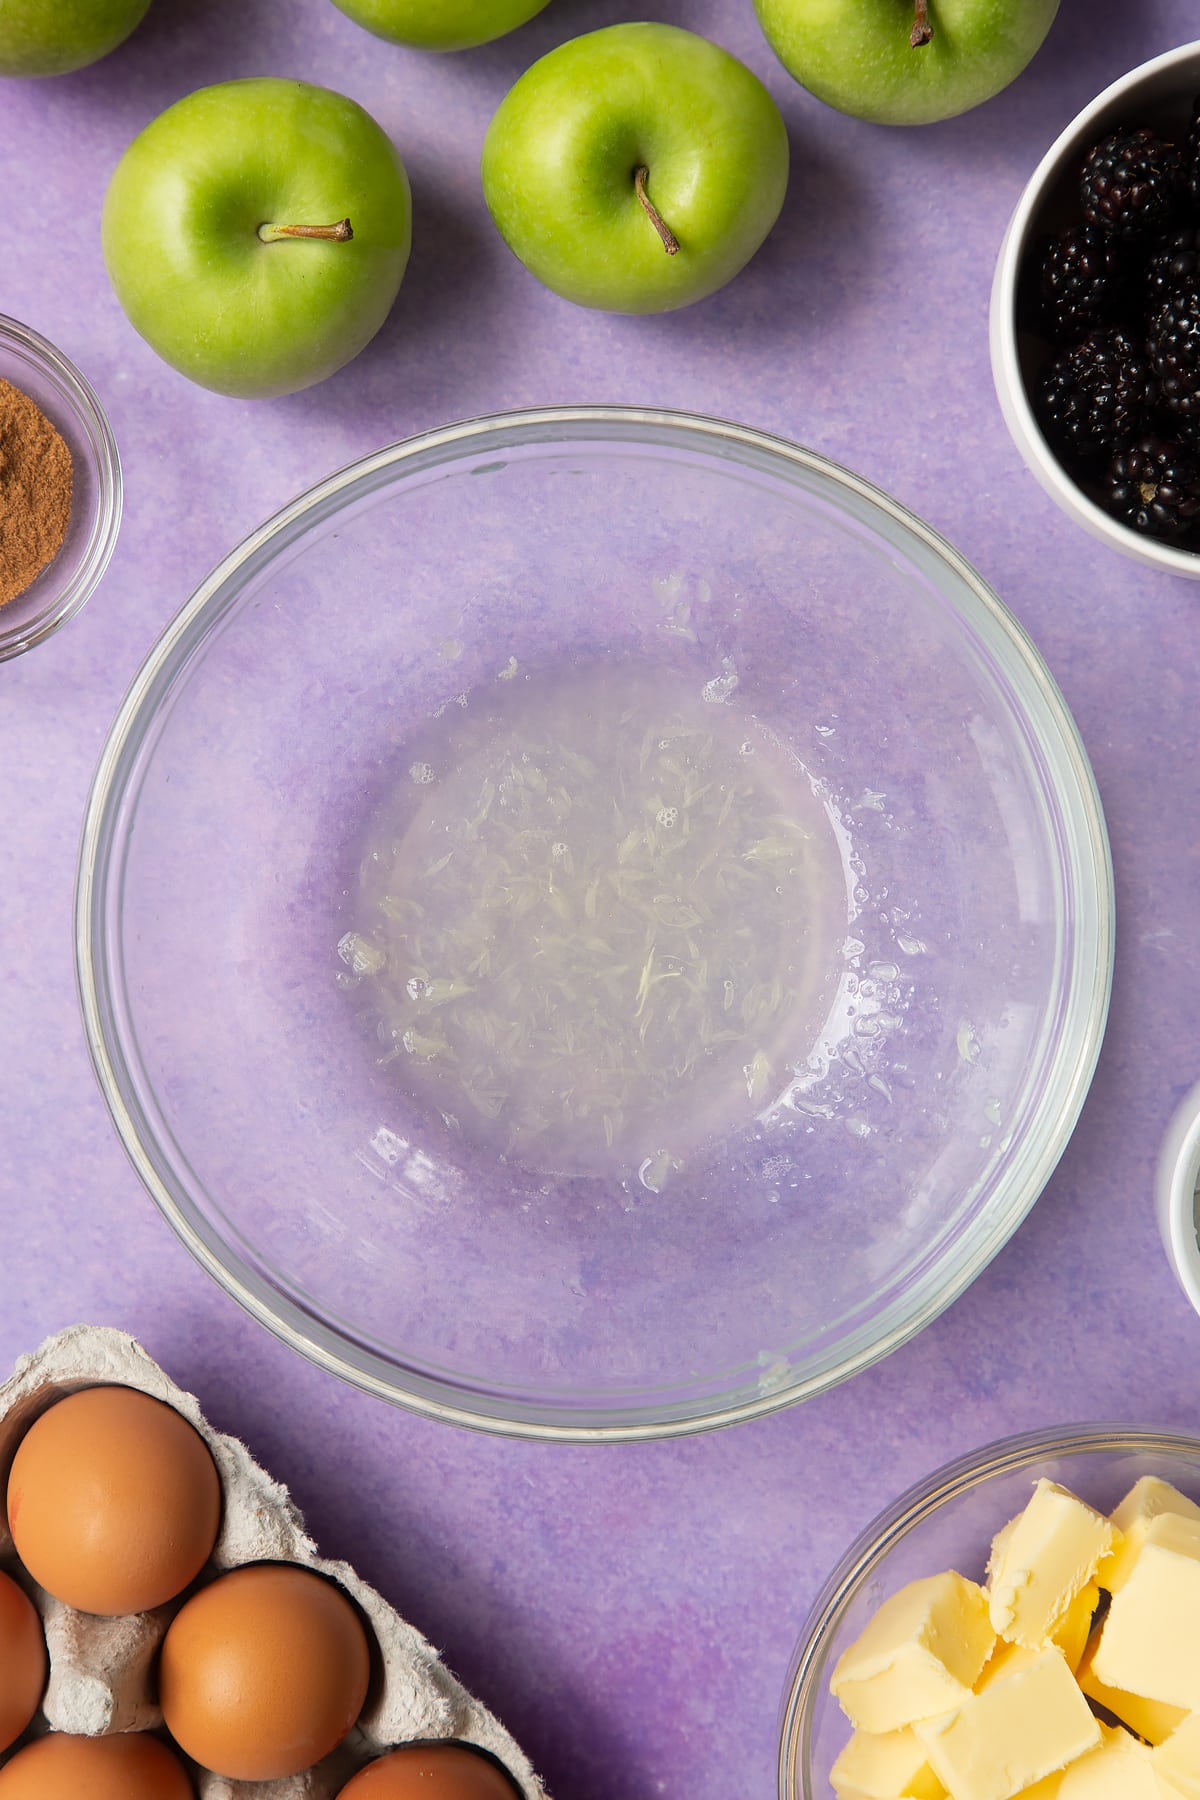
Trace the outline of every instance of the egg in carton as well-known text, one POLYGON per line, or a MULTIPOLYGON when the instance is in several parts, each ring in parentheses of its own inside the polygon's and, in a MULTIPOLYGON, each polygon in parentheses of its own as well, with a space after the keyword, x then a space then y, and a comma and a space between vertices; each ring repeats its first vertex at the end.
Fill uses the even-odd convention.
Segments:
POLYGON ((41 1714, 10 1754, 43 1729, 88 1736, 158 1730, 164 1723, 156 1692, 156 1659, 170 1621, 191 1592, 217 1576, 249 1563, 296 1563, 334 1582, 354 1601, 373 1639, 371 1685, 356 1724, 332 1753, 300 1775, 259 1781, 230 1779, 189 1764, 199 1800, 332 1800, 357 1770, 383 1752, 406 1743, 455 1740, 490 1753, 508 1773, 521 1800, 548 1800, 530 1762, 506 1730, 445 1668, 432 1646, 344 1562, 322 1559, 286 1489, 263 1470, 240 1441, 211 1429, 194 1397, 177 1387, 135 1339, 112 1328, 81 1325, 64 1330, 21 1359, 0 1392, 0 1492, 6 1484, 17 1446, 36 1418, 64 1396, 94 1385, 132 1387, 176 1409, 204 1439, 216 1466, 222 1488, 222 1524, 209 1561, 187 1594, 151 1611, 114 1618, 79 1612, 34 1585, 19 1566, 4 1507, 0 1507, 0 1568, 25 1585, 42 1617, 50 1669, 41 1714))

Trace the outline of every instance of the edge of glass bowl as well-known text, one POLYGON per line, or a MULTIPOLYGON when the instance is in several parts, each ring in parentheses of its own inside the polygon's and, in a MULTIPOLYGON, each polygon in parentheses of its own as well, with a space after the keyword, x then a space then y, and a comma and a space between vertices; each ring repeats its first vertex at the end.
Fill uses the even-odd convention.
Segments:
POLYGON ((58 385, 74 414, 81 433, 87 440, 96 468, 97 506, 89 538, 76 571, 62 591, 40 614, 9 632, 0 631, 0 663, 34 648, 79 613, 98 585, 115 548, 123 509, 123 481, 119 452, 108 416, 90 383, 69 357, 33 328, 0 313, 0 335, 9 338, 41 367, 58 385))
POLYGON ((1112 982, 1114 901, 1111 855, 1098 789, 1082 740, 1057 685, 1029 635, 964 557, 937 532, 872 483, 817 453, 751 427, 669 409, 586 405, 547 407, 480 416, 411 437, 354 461, 302 493, 242 541, 191 595, 154 645, 120 704, 93 778, 82 829, 75 892, 76 980, 89 1054, 123 1147, 148 1193, 193 1256, 225 1292, 284 1343, 353 1386, 426 1416, 502 1435, 554 1441, 612 1442, 686 1435, 767 1414, 827 1389, 883 1358, 926 1326, 957 1298, 1005 1243, 1038 1198, 1066 1146, 1092 1078, 1106 1022, 1112 982), (368 490, 398 464, 433 464, 481 439, 497 447, 566 438, 579 431, 596 440, 650 433, 663 442, 692 441, 729 454, 752 452, 817 473, 882 512, 946 565, 971 592, 1039 691, 1046 723, 1057 730, 1054 744, 1038 741, 1054 770, 1057 791, 1072 791, 1075 826, 1062 845, 1078 913, 1067 1005, 1076 1018, 1077 1051, 1068 1068, 1058 1070, 1059 1089, 1029 1174, 1012 1201, 945 1280, 888 1329, 848 1348, 814 1375, 703 1410, 643 1416, 631 1410, 599 1420, 589 1408, 511 1406, 508 1412, 489 1409, 487 1395, 400 1367, 332 1329, 278 1290, 260 1294, 209 1248, 158 1170, 140 1134, 122 1047, 108 1042, 106 1025, 114 1013, 109 967, 101 949, 107 936, 109 894, 127 776, 164 699, 211 626, 237 597, 229 588, 298 531, 336 509, 349 489, 368 490), (1095 917, 1086 911, 1089 892, 1096 895, 1095 917))
POLYGON ((1097 1422, 1066 1427, 1048 1428, 1007 1436, 950 1461, 909 1487, 860 1532, 823 1583, 809 1609, 791 1661, 780 1714, 778 1766, 778 1800, 812 1800, 806 1779, 810 1749, 811 1699, 825 1669, 824 1642, 865 1579, 907 1532, 949 1501, 1000 1474, 1017 1471, 1044 1458, 1109 1453, 1189 1454, 1200 1462, 1200 1439, 1186 1433, 1112 1423, 1097 1422))

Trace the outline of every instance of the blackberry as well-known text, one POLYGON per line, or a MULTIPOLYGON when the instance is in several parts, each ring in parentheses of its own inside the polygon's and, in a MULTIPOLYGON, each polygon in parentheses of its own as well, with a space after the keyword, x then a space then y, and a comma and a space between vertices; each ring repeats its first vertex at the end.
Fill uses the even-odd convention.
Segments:
POLYGON ((1171 292, 1200 275, 1200 220, 1178 226, 1164 237, 1159 239, 1150 250, 1145 272, 1145 304, 1148 313, 1159 306, 1171 292))
POLYGON ((1178 541, 1200 531, 1200 459, 1176 442, 1149 433, 1113 454, 1100 487, 1101 502, 1112 515, 1135 531, 1167 541, 1178 541))
POLYGON ((1183 151, 1175 144, 1164 141, 1148 127, 1116 132, 1092 149, 1085 160, 1081 181, 1082 208, 1085 219, 1126 242, 1136 242, 1165 229, 1178 213, 1186 195, 1183 151))
POLYGON ((1131 286, 1124 249, 1111 235, 1092 224, 1078 224, 1066 227, 1044 243, 1038 271, 1036 305, 1039 318, 1053 340, 1064 345, 1077 342, 1095 326, 1117 322, 1129 303, 1131 286))
POLYGON ((1154 309, 1148 322, 1146 343, 1152 369, 1163 403, 1172 415, 1192 429, 1200 427, 1200 277, 1194 277, 1167 294, 1154 309))
POLYGON ((1123 329, 1094 330, 1084 341, 1058 354, 1043 375, 1038 392, 1037 411, 1048 441, 1066 458, 1084 463, 1112 454, 1145 428, 1153 404, 1153 390, 1147 363, 1137 341, 1123 329))
POLYGON ((1197 96, 1193 104, 1190 126, 1185 143, 1184 155, 1185 165, 1185 176, 1191 200, 1194 206, 1200 207, 1200 96, 1197 96))

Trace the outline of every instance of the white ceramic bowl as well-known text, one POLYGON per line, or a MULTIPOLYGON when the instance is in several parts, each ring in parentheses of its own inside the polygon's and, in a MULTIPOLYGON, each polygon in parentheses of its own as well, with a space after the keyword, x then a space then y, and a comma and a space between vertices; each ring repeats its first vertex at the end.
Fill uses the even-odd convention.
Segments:
POLYGON ((1028 254, 1044 236, 1079 216, 1076 189, 1082 161, 1090 147, 1120 126, 1150 125, 1161 131, 1186 127, 1194 97, 1200 90, 1200 41, 1161 54, 1115 81, 1076 116, 1046 152, 1023 191, 1006 232, 995 269, 990 306, 989 338, 994 384, 1008 428, 1027 465, 1056 503, 1082 527, 1124 554, 1151 566, 1200 580, 1200 553, 1146 537, 1124 526, 1095 505, 1063 467, 1045 439, 1032 409, 1031 387, 1052 352, 1043 341, 1019 329, 1018 297, 1028 254))

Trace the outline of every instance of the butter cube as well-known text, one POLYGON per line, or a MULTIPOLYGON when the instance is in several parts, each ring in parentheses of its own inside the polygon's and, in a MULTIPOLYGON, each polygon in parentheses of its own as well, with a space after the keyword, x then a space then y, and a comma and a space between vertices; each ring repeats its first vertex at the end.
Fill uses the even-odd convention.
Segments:
POLYGON ((1157 1773, 1167 1785, 1169 1793, 1183 1796, 1185 1800, 1200 1800, 1200 1712, 1187 1715, 1171 1736, 1151 1752, 1151 1759, 1157 1773))
POLYGON ((986 1585, 990 1589, 997 1569, 1000 1565, 1006 1548, 1018 1524, 1020 1515, 1016 1515, 1012 1518, 996 1532, 992 1540, 986 1565, 985 1580, 986 1585))
POLYGON ((1049 1644, 1080 1593, 1092 1582, 1098 1565, 1117 1541, 1117 1532, 1107 1519, 1060 1485, 1041 1479, 1024 1511, 996 1536, 989 1566, 989 1606, 991 1622, 998 1635, 1035 1649, 1049 1644))
POLYGON ((946 1790, 930 1765, 925 1751, 910 1726, 884 1734, 871 1734, 856 1730, 836 1760, 829 1775, 839 1800, 943 1800, 946 1790))
POLYGON ((1139 1553, 1151 1520, 1165 1512, 1200 1520, 1200 1507, 1171 1484, 1159 1477, 1146 1476, 1139 1479, 1110 1516, 1121 1536, 1114 1548, 1103 1561, 1097 1573, 1098 1584, 1113 1594, 1124 1583, 1139 1553))
POLYGON ((1158 1745, 1174 1733, 1188 1715, 1186 1710, 1107 1686, 1097 1678, 1093 1666, 1093 1659, 1100 1637, 1100 1629, 1096 1628, 1076 1670, 1076 1679, 1084 1694, 1152 1745, 1158 1745))
MULTIPOLYGON (((1089 1638, 1094 1613, 1099 1601, 1099 1588, 1090 1583, 1073 1601, 1044 1648, 1053 1646, 1061 1650, 1070 1669, 1074 1672, 1082 1660, 1089 1638)), ((1032 1660, 1038 1652, 1014 1641, 998 1638, 994 1650, 975 1685, 975 1692, 1004 1670, 1032 1660)))
POLYGON ((1101 1725, 1101 1743, 1067 1766, 1058 1789, 1058 1800, 1171 1800, 1169 1791, 1160 1781, 1151 1761, 1154 1753, 1122 1729, 1101 1725))
POLYGON ((884 1601, 857 1639, 838 1659, 829 1687, 856 1728, 875 1734, 890 1732, 953 1707, 968 1694, 993 1648, 995 1635, 989 1622, 987 1598, 980 1586, 952 1571, 915 1580, 884 1601))
POLYGON ((978 1693, 993 1681, 1000 1677, 1032 1662, 1039 1652, 1003 1639, 997 1639, 994 1649, 975 1684, 974 1691, 978 1693))
POLYGON ((1200 1520, 1165 1512, 1149 1520, 1138 1554, 1112 1601, 1091 1659, 1095 1677, 1107 1686, 1193 1711, 1200 1709, 1200 1520))
POLYGON ((1020 1792, 1015 1800, 1058 1800, 1065 1771, 1056 1771, 1020 1792))
POLYGON ((1010 1666, 952 1711, 914 1725, 933 1768, 955 1800, 1006 1800, 1061 1770, 1100 1741, 1100 1729, 1059 1649, 1051 1647, 1026 1658, 1014 1658, 1010 1666))
POLYGON ((1089 1640, 1093 1618, 1100 1601, 1100 1589, 1096 1583, 1089 1583, 1073 1600, 1051 1635, 1051 1643, 1061 1649, 1070 1668, 1075 1671, 1078 1667, 1089 1640))

